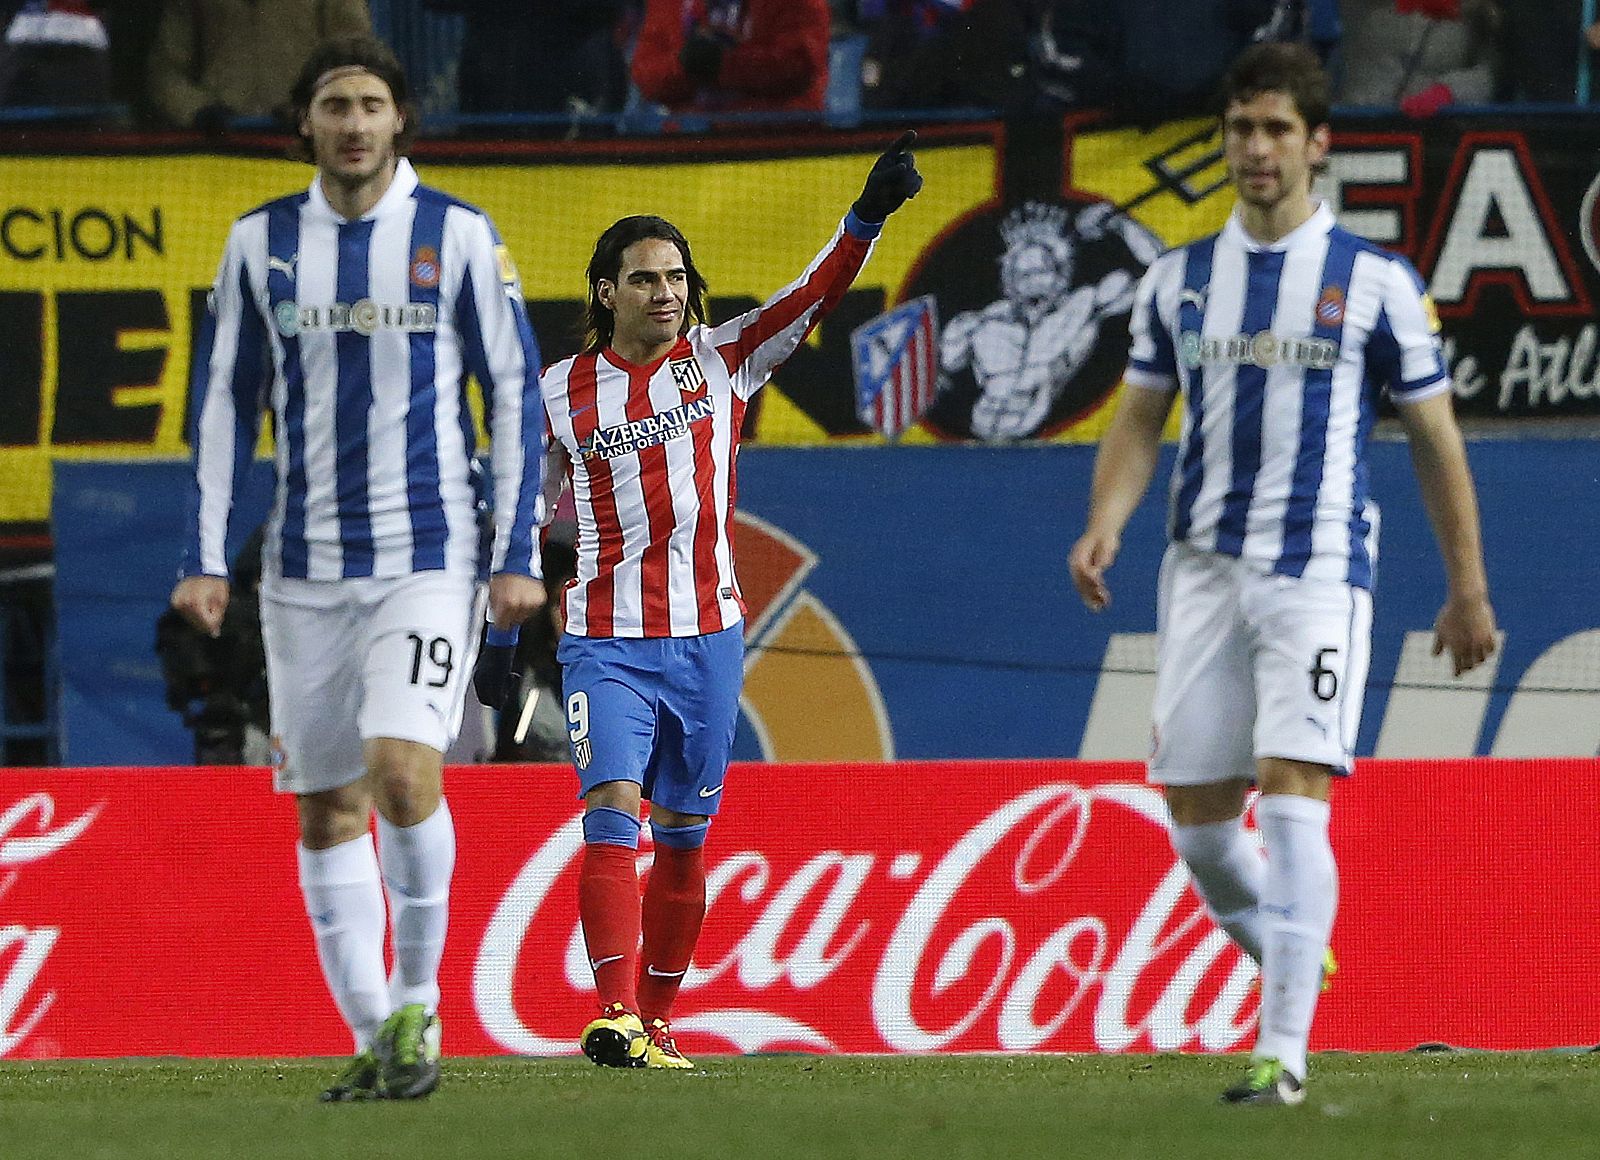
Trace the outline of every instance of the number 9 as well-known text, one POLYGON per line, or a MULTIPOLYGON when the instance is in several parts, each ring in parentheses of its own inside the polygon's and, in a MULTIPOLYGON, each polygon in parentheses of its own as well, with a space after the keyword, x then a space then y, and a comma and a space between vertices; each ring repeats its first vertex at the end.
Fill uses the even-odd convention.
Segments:
POLYGON ((567 717, 572 727, 569 731, 572 743, 575 745, 587 737, 590 730, 588 694, 583 691, 575 691, 567 700, 567 717))

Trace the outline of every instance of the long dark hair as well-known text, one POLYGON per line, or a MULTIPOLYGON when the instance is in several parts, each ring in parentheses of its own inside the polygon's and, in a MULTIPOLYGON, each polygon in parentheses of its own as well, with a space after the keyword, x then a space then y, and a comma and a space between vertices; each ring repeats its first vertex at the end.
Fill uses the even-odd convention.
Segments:
POLYGON ((295 154, 300 160, 314 161, 311 138, 300 127, 316 94, 318 80, 331 70, 346 67, 357 67, 377 77, 386 84, 403 119, 403 128, 394 141, 396 153, 404 156, 416 136, 417 113, 410 99, 407 79, 402 65, 389 47, 376 37, 360 34, 337 37, 323 41, 305 62, 291 92, 294 128, 298 140, 295 154))
POLYGON ((611 344, 615 327, 614 312, 600 302, 598 284, 603 279, 616 283, 619 278, 623 253, 630 245, 643 240, 665 240, 677 246, 687 274, 688 286, 687 310, 680 332, 684 333, 692 322, 704 323, 707 319, 706 302, 708 284, 695 266, 689 244, 680 230, 665 219, 650 215, 633 215, 617 221, 600 235, 587 269, 588 300, 583 319, 583 352, 590 353, 601 351, 611 344))

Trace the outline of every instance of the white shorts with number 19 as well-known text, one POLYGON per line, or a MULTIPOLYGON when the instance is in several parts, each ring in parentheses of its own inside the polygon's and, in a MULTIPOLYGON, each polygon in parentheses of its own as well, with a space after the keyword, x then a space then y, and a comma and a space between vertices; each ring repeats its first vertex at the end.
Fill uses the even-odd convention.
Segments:
POLYGON ((1337 581, 1308 580, 1262 572, 1239 559, 1174 543, 1162 562, 1158 600, 1158 653, 1154 714, 1155 736, 1148 778, 1160 784, 1193 785, 1256 777, 1256 758, 1277 757, 1330 766, 1338 774, 1349 773, 1357 736, 1370 654, 1371 596, 1367 590, 1337 581))
POLYGON ((329 581, 265 578, 260 598, 275 749, 274 787, 280 792, 304 794, 342 787, 364 775, 363 741, 381 737, 417 742, 445 752, 460 728, 483 613, 484 587, 471 578, 443 572, 425 572, 397 578, 363 578, 329 581))

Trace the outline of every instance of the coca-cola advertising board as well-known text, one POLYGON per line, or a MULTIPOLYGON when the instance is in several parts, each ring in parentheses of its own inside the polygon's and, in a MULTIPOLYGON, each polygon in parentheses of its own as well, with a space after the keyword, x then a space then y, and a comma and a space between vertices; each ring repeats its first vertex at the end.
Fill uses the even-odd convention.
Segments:
MULTIPOLYGON (((1130 763, 1023 762, 734 766, 725 811, 710 829, 707 924, 674 1016, 681 1044, 691 1054, 794 1050, 819 1052, 1224 1051, 1250 1045, 1258 1006, 1253 967, 1205 917, 1166 841, 1162 801, 1130 763)), ((243 1057, 342 1054, 351 1044, 321 980, 295 877, 293 804, 271 794, 264 769, 7 770, 0 779, 0 1053, 19 1058, 144 1056, 243 1057)), ((1335 793, 1334 840, 1341 866, 1341 904, 1333 941, 1341 967, 1318 1012, 1313 1047, 1387 1051, 1433 1041, 1484 1048, 1538 1048, 1600 1040, 1600 862, 1594 857, 1600 766, 1595 760, 1368 761, 1335 793)), ((581 838, 573 777, 560 766, 453 767, 446 778, 460 843, 442 985, 447 1054, 570 1054, 595 1002, 575 910, 581 838)))

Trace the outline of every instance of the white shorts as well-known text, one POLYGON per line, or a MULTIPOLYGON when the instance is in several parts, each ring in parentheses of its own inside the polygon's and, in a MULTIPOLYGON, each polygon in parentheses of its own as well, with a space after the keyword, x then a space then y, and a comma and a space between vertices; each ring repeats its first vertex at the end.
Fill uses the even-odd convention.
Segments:
POLYGON ((344 787, 365 773, 363 742, 378 737, 410 740, 446 752, 459 729, 477 650, 484 592, 473 578, 441 572, 427 572, 393 578, 363 578, 329 581, 265 578, 260 596, 275 754, 274 787, 280 792, 303 794, 344 787))
POLYGON ((1262 572, 1238 559, 1177 544, 1170 546, 1162 563, 1158 600, 1158 640, 1154 750, 1149 765, 1149 780, 1160 784, 1195 785, 1255 777, 1257 758, 1276 757, 1330 766, 1336 774, 1349 773, 1358 731, 1370 653, 1371 599, 1369 591, 1338 581, 1306 580, 1262 572))

